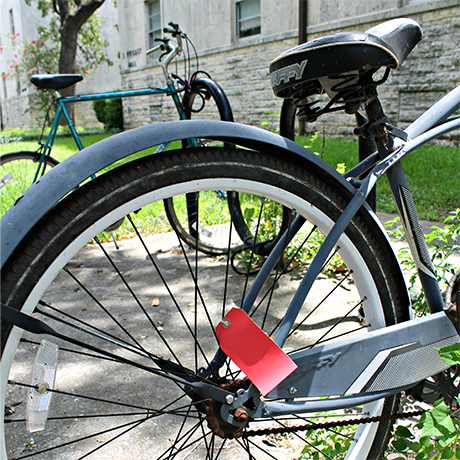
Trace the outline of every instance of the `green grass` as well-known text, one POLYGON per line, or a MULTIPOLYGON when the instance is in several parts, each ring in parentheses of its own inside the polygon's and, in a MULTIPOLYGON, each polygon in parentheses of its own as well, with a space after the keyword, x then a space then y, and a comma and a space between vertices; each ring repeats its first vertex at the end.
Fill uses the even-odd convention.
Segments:
MULTIPOLYGON (((32 183, 37 170, 37 164, 31 161, 23 161, 21 160, 8 163, 0 167, 0 177, 10 177, 14 178, 2 191, 0 198, 0 217, 4 215, 5 213, 32 183)), ((79 151, 72 137, 58 137, 55 141, 51 154, 53 158, 60 162, 65 160, 79 151)), ((38 147, 37 140, 23 140, 19 141, 7 142, 0 143, 0 155, 12 152, 23 151, 37 151, 38 147)), ((96 134, 82 135, 81 140, 85 148, 93 144, 113 135, 112 133, 100 133, 96 134)), ((128 161, 151 154, 155 148, 151 148, 133 155, 128 158, 123 159, 109 166, 106 170, 112 169, 128 161)), ((171 144, 168 148, 176 148, 180 146, 179 142, 171 144)), ((28 136, 23 136, 20 132, 13 138, 23 138, 28 136)), ((13 137, 9 135, 9 140, 13 137)))
MULTIPOLYGON (((450 147, 429 144, 422 147, 401 161, 421 220, 442 221, 451 211, 460 207, 460 148, 450 147)), ((333 166, 344 163, 347 171, 358 163, 357 141, 338 139, 325 139, 323 159, 333 166)), ((378 183, 377 190, 377 211, 389 213, 397 213, 386 178, 382 178, 378 183)), ((299 137, 296 141, 302 145, 308 144, 311 151, 321 154, 323 150, 323 141, 320 137, 312 141, 305 137, 299 137)))
MULTIPOLYGON (((72 137, 60 137, 57 138, 53 147, 51 156, 61 162, 78 151, 78 149, 72 137)), ((31 151, 36 151, 38 148, 38 144, 36 140, 31 141, 23 141, 0 144, 0 154, 3 154, 22 150, 31 151)), ((100 133, 102 134, 97 134, 82 136, 81 138, 84 148, 110 136, 114 134, 100 133)))
MULTIPOLYGON (((441 221, 453 210, 460 207, 460 193, 459 189, 460 173, 460 152, 458 148, 433 145, 426 145, 403 160, 404 169, 421 219, 433 221, 441 221)), ((296 141, 302 145, 307 144, 311 150, 323 156, 324 160, 333 166, 344 164, 346 171, 358 163, 357 142, 353 140, 333 139, 326 139, 323 153, 323 141, 320 137, 312 141, 305 137, 299 137, 296 141)), ((377 205, 378 212, 397 213, 386 179, 381 179, 378 184, 377 205)), ((58 161, 62 161, 75 153, 76 149, 72 137, 61 137, 56 139, 52 154, 58 161)), ((20 141, 0 144, 0 154, 20 150, 36 150, 37 146, 36 141, 20 141)), ((82 136, 82 141, 85 147, 112 135, 113 134, 94 134, 82 136)), ((110 169, 134 158, 149 154, 154 149, 150 149, 111 165, 110 169)), ((180 143, 173 143, 169 148, 178 148, 180 143)))

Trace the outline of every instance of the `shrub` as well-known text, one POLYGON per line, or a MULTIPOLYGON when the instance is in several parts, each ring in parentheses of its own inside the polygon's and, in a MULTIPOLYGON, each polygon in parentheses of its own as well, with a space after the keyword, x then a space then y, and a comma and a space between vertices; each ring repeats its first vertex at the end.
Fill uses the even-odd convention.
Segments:
POLYGON ((93 107, 98 121, 104 124, 104 129, 108 131, 113 130, 123 130, 123 124, 122 99, 105 99, 93 101, 93 107))

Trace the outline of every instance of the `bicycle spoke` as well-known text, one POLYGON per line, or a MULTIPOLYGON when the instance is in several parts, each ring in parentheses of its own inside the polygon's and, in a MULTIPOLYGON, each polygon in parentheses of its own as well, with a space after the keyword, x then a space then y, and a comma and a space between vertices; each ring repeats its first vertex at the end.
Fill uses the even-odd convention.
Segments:
POLYGON ((200 422, 198 422, 190 428, 183 436, 177 439, 175 443, 171 445, 168 449, 157 457, 157 460, 162 460, 167 458, 169 460, 174 458, 178 455, 183 451, 197 445, 201 442, 202 438, 193 439, 189 444, 189 440, 194 436, 195 432, 199 430, 201 425, 200 422), (179 442, 183 442, 180 446, 176 446, 179 442), (165 457, 166 454, 169 457, 165 457))
POLYGON ((243 448, 248 454, 250 460, 253 460, 254 458, 250 451, 250 446, 252 446, 270 457, 275 460, 279 460, 278 459, 265 449, 263 448, 258 444, 253 441, 249 438, 244 438, 240 440, 238 437, 237 441, 243 448))
POLYGON ((329 330, 325 333, 311 346, 315 346, 325 337, 334 329, 340 324, 347 318, 348 318, 350 314, 354 311, 359 308, 366 299, 365 297, 363 300, 362 300, 348 311, 345 316, 343 316, 336 321, 329 330))
MULTIPOLYGON (((158 265, 153 258, 136 226, 132 220, 131 216, 128 216, 128 218, 150 261, 154 267, 160 278, 183 321, 190 333, 192 337, 194 337, 195 344, 197 344, 196 331, 194 331, 190 325, 171 290, 158 265)), ((193 275, 193 272, 189 263, 182 241, 178 238, 179 243, 186 262, 189 269, 196 288, 195 293, 198 289, 198 285, 193 275)), ((203 357, 209 366, 209 363, 205 353, 198 343, 202 357, 203 357)), ((211 321, 208 314, 208 319, 212 329, 214 331, 211 321)), ((199 293, 203 306, 204 304, 203 296, 199 293)))
MULTIPOLYGON (((251 309, 250 316, 253 316, 254 314, 259 308, 263 303, 268 296, 271 296, 275 288, 276 284, 281 278, 282 275, 286 273, 289 267, 295 259, 309 239, 317 227, 315 225, 310 232, 297 249, 281 272, 276 275, 269 289, 265 293, 260 300, 256 306, 251 309)), ((279 324, 276 326, 279 327, 279 324)))
MULTIPOLYGON (((34 456, 39 455, 66 447, 75 444, 82 442, 95 437, 100 436, 125 427, 134 425, 138 423, 138 421, 132 421, 134 422, 129 422, 119 426, 112 428, 100 431, 96 433, 92 433, 91 435, 85 436, 71 441, 65 442, 59 445, 44 449, 40 451, 27 454, 19 458, 26 458, 34 456)), ((143 419, 142 422, 148 420, 148 416, 147 418, 143 419)))
MULTIPOLYGON (((199 350, 201 355, 205 361, 207 366, 211 366, 208 358, 201 346, 197 336, 197 324, 198 304, 200 304, 206 316, 209 327, 209 331, 213 336, 217 344, 218 342, 217 337, 213 323, 206 305, 206 303, 191 265, 189 259, 186 254, 185 249, 181 240, 179 241, 188 270, 194 285, 194 293, 195 297, 194 302, 194 324, 193 329, 187 322, 186 324, 194 340, 195 354, 196 358, 198 355, 197 351, 199 350), (200 302, 197 301, 199 296, 200 302)), ((195 265, 197 268, 198 262, 198 255, 196 250, 196 258, 195 265)))
MULTIPOLYGON (((162 409, 154 410, 150 407, 146 407, 120 402, 122 401, 109 400, 93 397, 86 395, 78 393, 72 392, 67 392, 63 390, 57 389, 48 389, 47 391, 65 396, 70 396, 85 400, 112 405, 136 409, 141 409, 147 412, 155 412, 160 415, 169 414, 175 415, 178 411, 191 406, 190 404, 185 405, 178 408, 173 411, 164 412, 164 409, 173 405, 185 397, 185 393, 168 404, 162 409)), ((9 380, 8 384, 22 387, 27 388, 35 388, 35 386, 22 382, 17 382, 9 380)), ((78 418, 81 416, 74 416, 71 418, 78 418)), ((16 420, 12 420, 11 422, 16 422, 16 420)))
MULTIPOLYGON (((144 357, 150 358, 153 361, 155 361, 154 356, 146 351, 133 337, 132 339, 138 348, 135 347, 110 334, 108 334, 92 325, 75 317, 65 313, 60 310, 53 307, 40 299, 39 304, 65 316, 71 319, 76 323, 81 323, 84 327, 62 319, 48 313, 40 309, 36 308, 35 312, 74 329, 104 340, 120 347, 126 350, 144 357)), ((120 325, 120 328, 131 338, 131 334, 120 325)), ((100 359, 115 360, 108 357, 100 357, 100 359)), ((116 325, 120 324, 117 320, 116 325)))
MULTIPOLYGON (((123 436, 132 430, 136 428, 147 421, 150 418, 145 418, 132 426, 128 427, 125 431, 116 435, 110 439, 99 446, 88 452, 83 456, 78 459, 79 460, 83 460, 83 459, 88 457, 99 450, 105 447, 116 440, 123 436)), ((117 429, 121 428, 122 427, 118 427, 117 429)))
POLYGON ((292 328, 291 333, 290 331, 289 336, 299 329, 301 325, 305 323, 316 311, 338 288, 342 286, 343 283, 347 280, 348 280, 351 275, 350 271, 346 276, 341 279, 340 282, 335 285, 333 289, 326 294, 323 298, 305 317, 305 318, 300 321, 296 326, 292 328))
MULTIPOLYGON (((78 284, 99 307, 99 308, 103 310, 105 314, 109 316, 111 319, 119 328, 122 331, 136 344, 139 349, 143 351, 147 354, 147 353, 139 343, 123 326, 111 313, 86 287, 83 283, 79 281, 77 277, 72 273, 70 271, 67 267, 64 267, 64 271, 78 284)), ((63 314, 65 313, 60 312, 63 314)))
POLYGON ((329 329, 317 340, 312 344, 310 344, 292 351, 289 353, 294 353, 306 349, 310 349, 321 344, 335 339, 343 336, 352 334, 358 331, 366 328, 366 326, 361 326, 357 328, 353 329, 329 338, 325 340, 323 340, 328 334, 340 324, 348 318, 351 313, 361 306, 366 299, 364 299, 358 303, 349 310, 346 315, 341 317, 337 319, 329 329))
MULTIPOLYGON (((266 320, 269 312, 269 307, 270 307, 274 292, 274 290, 277 280, 279 280, 281 276, 285 271, 288 267, 283 267, 280 274, 280 261, 283 259, 284 255, 281 256, 280 260, 277 265, 276 273, 271 288, 268 290, 269 296, 261 325, 261 328, 264 329, 266 320)), ((281 238, 281 242, 283 242, 283 249, 282 254, 283 254, 287 247, 289 243, 288 238, 289 231, 291 227, 292 219, 289 223, 288 227, 285 232, 285 233, 281 238)), ((280 244, 280 242, 277 243, 280 244)))
POLYGON ((104 254, 106 258, 110 263, 113 268, 118 275, 125 286, 128 290, 135 302, 138 306, 152 327, 173 356, 178 364, 181 364, 179 359, 171 348, 168 342, 153 321, 143 305, 130 286, 126 279, 120 271, 101 243, 97 237, 93 238, 97 244, 104 254))
POLYGON ((243 304, 244 299, 246 295, 247 290, 249 281, 249 276, 256 246, 261 221, 261 217, 263 212, 263 208, 265 203, 265 198, 261 197, 261 205, 257 221, 256 228, 253 238, 253 242, 252 247, 250 253, 250 259, 248 265, 247 272, 245 276, 246 278, 241 300, 241 304, 243 304))

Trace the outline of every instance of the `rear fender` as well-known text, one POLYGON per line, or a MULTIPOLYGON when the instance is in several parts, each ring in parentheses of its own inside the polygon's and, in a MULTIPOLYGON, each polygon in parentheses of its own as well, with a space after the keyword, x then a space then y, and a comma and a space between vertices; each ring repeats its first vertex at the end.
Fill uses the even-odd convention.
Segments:
MULTIPOLYGON (((183 120, 146 126, 115 135, 80 151, 55 167, 29 188, 0 221, 1 243, 1 266, 3 266, 20 242, 35 225, 56 203, 90 177, 112 164, 133 154, 156 145, 192 138, 206 138, 230 143, 254 150, 251 154, 266 150, 283 158, 288 158, 303 168, 312 171, 343 195, 351 197, 356 190, 333 168, 316 155, 294 142, 270 132, 261 129, 230 122, 217 121, 183 120)), ((384 234, 388 252, 393 252, 378 219, 368 206, 364 204, 375 224, 375 232, 384 234)), ((395 267, 399 266, 395 258, 395 267)))

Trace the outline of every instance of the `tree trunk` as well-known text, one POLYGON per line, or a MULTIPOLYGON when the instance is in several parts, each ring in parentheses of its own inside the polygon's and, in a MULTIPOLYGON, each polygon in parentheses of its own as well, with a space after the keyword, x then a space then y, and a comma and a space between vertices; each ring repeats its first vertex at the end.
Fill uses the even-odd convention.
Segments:
MULTIPOLYGON (((76 70, 76 61, 77 41, 78 31, 72 30, 69 27, 61 29, 61 46, 59 62, 59 74, 74 74, 76 70)), ((75 84, 70 87, 65 88, 61 91, 61 95, 66 96, 70 96, 74 94, 75 88, 75 84)))
MULTIPOLYGON (((64 74, 74 74, 76 70, 76 59, 78 35, 80 30, 83 25, 96 10, 103 4, 105 0, 75 0, 75 8, 69 4, 69 0, 53 0, 57 2, 58 12, 61 24, 60 28, 61 40, 61 47, 59 61, 59 73, 64 74)), ((75 85, 61 90, 61 96, 72 96, 76 90, 75 85)), ((67 107, 70 115, 73 119, 73 105, 68 105, 67 107)))

